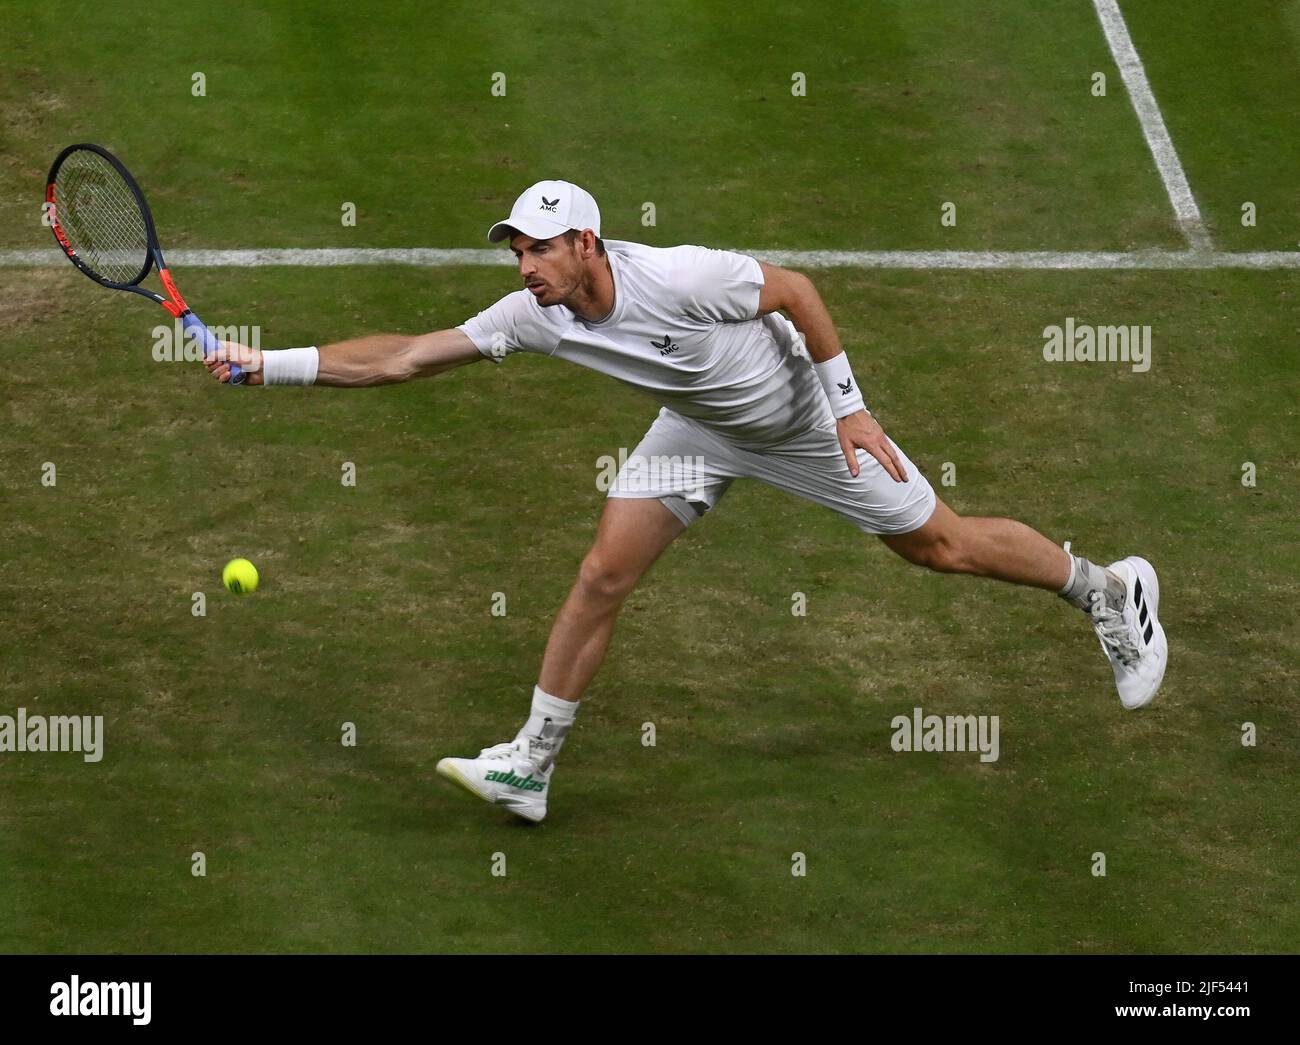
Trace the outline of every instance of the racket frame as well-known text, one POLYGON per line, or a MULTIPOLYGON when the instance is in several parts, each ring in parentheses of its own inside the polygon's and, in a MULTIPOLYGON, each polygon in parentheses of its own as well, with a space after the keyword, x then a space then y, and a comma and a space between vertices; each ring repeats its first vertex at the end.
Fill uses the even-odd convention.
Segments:
MULTIPOLYGON (((184 328, 199 340, 206 356, 220 347, 218 341, 187 305, 171 277, 157 235, 151 211, 140 187, 122 162, 104 147, 91 143, 77 143, 64 148, 53 161, 47 178, 46 203, 51 206, 49 211, 52 230, 59 247, 74 265, 91 280, 110 289, 136 293, 161 305, 174 317, 181 319, 184 328), (147 250, 140 272, 129 282, 112 281, 91 269, 76 253, 59 221, 56 188, 57 175, 65 159, 76 151, 91 151, 106 160, 121 177, 135 198, 145 225, 147 240, 147 250), (169 298, 139 285, 155 267, 169 298)), ((231 362, 230 385, 243 384, 247 377, 238 365, 231 362)))

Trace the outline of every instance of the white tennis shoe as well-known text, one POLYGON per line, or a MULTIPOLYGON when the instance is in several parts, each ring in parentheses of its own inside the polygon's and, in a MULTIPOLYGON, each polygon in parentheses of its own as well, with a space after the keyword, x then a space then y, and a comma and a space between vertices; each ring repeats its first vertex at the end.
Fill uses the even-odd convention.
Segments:
POLYGON ((482 750, 477 758, 442 758, 436 766, 437 772, 476 796, 490 803, 504 807, 522 818, 535 822, 541 821, 546 815, 549 784, 554 771, 554 762, 543 771, 531 753, 529 738, 520 738, 514 741, 503 743, 482 750))
POLYGON ((1131 710, 1145 706, 1155 697, 1164 677, 1168 656, 1167 639, 1158 619, 1159 585, 1154 568, 1143 558, 1130 556, 1107 567, 1125 582, 1127 597, 1119 610, 1105 604, 1100 592, 1093 594, 1096 602, 1091 612, 1095 631, 1102 648, 1110 661, 1123 707, 1131 710))

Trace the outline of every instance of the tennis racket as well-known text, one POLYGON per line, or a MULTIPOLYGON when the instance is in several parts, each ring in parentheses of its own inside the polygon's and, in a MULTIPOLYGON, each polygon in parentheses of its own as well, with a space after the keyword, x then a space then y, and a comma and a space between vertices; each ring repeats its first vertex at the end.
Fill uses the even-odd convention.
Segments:
MULTIPOLYGON (((159 303, 173 316, 181 319, 186 335, 200 344, 206 356, 220 348, 218 341, 184 301, 170 275, 157 237, 150 209, 137 183, 121 162, 102 146, 85 143, 66 147, 53 162, 47 181, 46 198, 54 237, 65 254, 80 271, 102 286, 138 294, 159 303), (140 285, 155 265, 167 298, 140 285)), ((230 385, 240 385, 247 379, 241 368, 231 361, 230 385)))

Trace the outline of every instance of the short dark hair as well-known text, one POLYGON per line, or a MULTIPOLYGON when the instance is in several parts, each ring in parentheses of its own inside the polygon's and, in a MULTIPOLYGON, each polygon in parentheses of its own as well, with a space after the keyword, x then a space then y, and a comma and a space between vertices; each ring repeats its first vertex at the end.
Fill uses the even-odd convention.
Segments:
MULTIPOLYGON (((579 230, 571 229, 563 233, 567 243, 572 245, 580 234, 579 230)), ((605 253, 605 248, 602 239, 597 236, 595 241, 596 245, 597 255, 602 257, 605 253)))

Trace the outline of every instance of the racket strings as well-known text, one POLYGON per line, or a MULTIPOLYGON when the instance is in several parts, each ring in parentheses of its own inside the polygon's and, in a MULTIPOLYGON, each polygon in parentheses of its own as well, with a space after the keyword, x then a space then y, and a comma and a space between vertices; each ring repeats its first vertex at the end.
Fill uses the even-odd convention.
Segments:
POLYGON ((147 263, 149 248, 147 226, 136 196, 116 169, 98 153, 79 151, 68 156, 58 171, 55 184, 56 217, 73 250, 84 264, 109 281, 123 284, 136 282, 141 276, 147 263))

